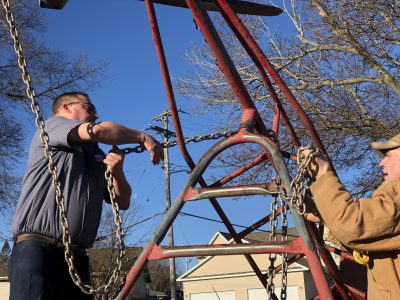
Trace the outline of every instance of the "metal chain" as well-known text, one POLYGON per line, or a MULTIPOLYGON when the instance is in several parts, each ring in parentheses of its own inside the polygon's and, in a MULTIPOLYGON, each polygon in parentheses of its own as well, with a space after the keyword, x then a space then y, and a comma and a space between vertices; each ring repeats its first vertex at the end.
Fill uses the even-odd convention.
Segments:
MULTIPOLYGON (((201 142, 205 140, 215 140, 219 139, 223 137, 229 137, 237 133, 239 131, 235 130, 237 131, 231 131, 217 132, 206 135, 200 135, 188 138, 184 138, 185 145, 191 142, 195 142, 196 143, 201 142)), ((125 148, 121 150, 126 154, 132 153, 132 152, 136 153, 140 153, 145 151, 147 149, 142 145, 140 145, 133 148, 125 148)), ((163 148, 175 147, 174 146, 178 145, 178 141, 176 140, 172 140, 166 143, 160 143, 163 148)))
POLYGON ((74 283, 85 293, 89 294, 104 293, 110 286, 116 282, 122 265, 122 258, 124 251, 122 221, 118 211, 118 205, 115 201, 115 193, 112 184, 112 175, 105 173, 107 179, 111 202, 114 210, 115 219, 118 229, 117 233, 120 244, 119 250, 120 254, 117 259, 117 267, 110 278, 108 283, 97 288, 93 288, 92 286, 83 284, 81 279, 74 266, 74 259, 71 247, 71 238, 69 232, 69 228, 65 210, 65 201, 62 194, 60 181, 57 176, 57 168, 54 162, 53 154, 50 150, 49 143, 49 137, 45 129, 45 123, 40 111, 39 103, 35 101, 35 92, 32 86, 30 74, 28 73, 26 60, 23 54, 22 44, 20 42, 19 35, 16 27, 9 0, 2 0, 2 5, 5 11, 6 19, 9 26, 9 32, 13 42, 15 52, 18 58, 18 65, 22 72, 21 77, 26 86, 25 92, 27 96, 31 101, 30 107, 35 116, 35 123, 40 132, 40 138, 44 146, 44 154, 48 162, 48 168, 52 176, 52 183, 55 189, 56 195, 56 203, 58 207, 63 234, 62 235, 62 240, 64 247, 64 256, 67 263, 69 272, 74 283))
POLYGON ((107 182, 107 187, 110 197, 112 207, 114 214, 114 223, 116 227, 116 236, 118 240, 118 255, 115 262, 116 266, 113 271, 113 273, 106 285, 103 285, 103 293, 106 293, 110 288, 113 285, 117 282, 122 266, 122 261, 125 254, 126 253, 124 239, 124 230, 122 225, 123 221, 121 216, 119 213, 119 206, 117 201, 115 201, 116 197, 115 191, 113 183, 113 177, 110 171, 108 169, 105 173, 105 177, 107 182))
MULTIPOLYGON (((291 199, 287 197, 286 189, 282 187, 279 176, 271 180, 276 185, 276 190, 272 192, 273 196, 273 199, 270 206, 271 211, 271 215, 270 222, 271 232, 269 238, 270 242, 277 242, 277 231, 278 223, 277 212, 279 208, 281 211, 281 241, 288 241, 287 227, 288 229, 287 212, 287 208, 286 201, 291 199)), ((266 288, 268 299, 271 299, 275 292, 274 278, 276 274, 275 262, 277 258, 277 254, 269 254, 269 261, 270 263, 268 268, 267 277, 268 280, 266 288)), ((287 276, 288 266, 287 262, 288 254, 286 253, 282 253, 282 268, 281 299, 287 299, 287 276)))
MULTIPOLYGON (((270 253, 268 257, 269 259, 269 265, 267 274, 268 278, 266 289, 268 296, 268 300, 272 299, 273 294, 274 296, 275 291, 274 278, 276 274, 275 263, 275 262, 277 258, 277 254, 275 253, 270 253)), ((269 241, 272 242, 276 242, 277 240, 276 230, 278 225, 277 213, 278 207, 278 203, 277 199, 278 195, 273 195, 272 200, 270 206, 271 213, 270 222, 271 232, 269 236, 269 241)))
MULTIPOLYGON (((282 233, 281 240, 285 242, 289 241, 288 240, 288 229, 287 212, 286 199, 288 199, 286 194, 286 190, 280 186, 281 190, 279 196, 281 212, 282 226, 281 224, 282 233)), ((282 267, 281 284, 281 288, 280 299, 283 300, 287 299, 287 287, 288 277, 287 279, 288 265, 287 261, 288 259, 288 253, 282 253, 282 267)))
POLYGON ((297 157, 298 169, 294 178, 291 184, 292 193, 291 202, 292 207, 296 208, 299 214, 302 215, 306 212, 306 206, 304 200, 308 190, 307 181, 307 175, 306 177, 308 167, 313 159, 321 153, 319 149, 309 146, 304 147, 299 147, 298 150, 297 157), (302 152, 305 150, 310 150, 310 153, 304 161, 301 160, 302 156, 302 152))
MULTIPOLYGON (((292 196, 288 197, 285 189, 280 184, 279 178, 274 178, 273 181, 277 188, 276 194, 271 203, 271 214, 270 225, 271 227, 270 242, 276 242, 277 239, 276 234, 277 223, 276 212, 278 208, 278 205, 276 197, 279 197, 279 204, 281 211, 282 226, 281 224, 282 234, 281 241, 288 242, 288 235, 287 231, 288 227, 286 201, 290 201, 291 207, 296 208, 300 215, 305 214, 306 207, 304 200, 306 194, 308 190, 306 174, 308 167, 313 159, 321 153, 319 149, 308 146, 306 147, 299 147, 298 151, 297 160, 299 166, 296 175, 291 184, 292 196), (301 161, 302 153, 306 149, 311 151, 306 160, 301 161)), ((282 253, 282 274, 280 300, 287 300, 287 284, 288 280, 287 276, 288 268, 288 253, 282 253)), ((270 265, 268 271, 268 282, 266 288, 269 300, 274 293, 275 286, 273 280, 276 274, 276 270, 274 266, 276 258, 276 254, 269 254, 270 265)))

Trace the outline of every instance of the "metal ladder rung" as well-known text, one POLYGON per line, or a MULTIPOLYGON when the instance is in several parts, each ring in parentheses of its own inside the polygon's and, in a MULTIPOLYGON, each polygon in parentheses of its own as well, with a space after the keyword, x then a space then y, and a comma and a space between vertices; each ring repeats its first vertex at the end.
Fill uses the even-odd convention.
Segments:
POLYGON ((148 260, 155 260, 176 257, 212 256, 221 255, 235 255, 252 254, 283 253, 302 254, 304 249, 298 239, 287 243, 289 242, 262 242, 238 244, 221 244, 207 245, 185 246, 174 246, 174 247, 154 245, 154 246, 148 260))
POLYGON ((252 195, 263 195, 267 194, 271 195, 277 195, 278 191, 275 184, 271 183, 266 183, 262 184, 246 185, 238 186, 218 187, 196 188, 192 188, 188 194, 187 200, 192 201, 203 199, 225 197, 243 196, 252 195))

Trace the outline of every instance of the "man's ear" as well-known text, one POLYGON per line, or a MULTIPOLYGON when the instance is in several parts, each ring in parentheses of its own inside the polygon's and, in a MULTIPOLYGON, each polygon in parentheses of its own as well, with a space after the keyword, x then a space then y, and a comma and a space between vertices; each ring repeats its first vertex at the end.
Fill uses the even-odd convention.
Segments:
POLYGON ((69 103, 64 103, 63 105, 62 103, 61 110, 61 111, 65 113, 69 113, 71 112, 70 105, 67 104, 69 103))

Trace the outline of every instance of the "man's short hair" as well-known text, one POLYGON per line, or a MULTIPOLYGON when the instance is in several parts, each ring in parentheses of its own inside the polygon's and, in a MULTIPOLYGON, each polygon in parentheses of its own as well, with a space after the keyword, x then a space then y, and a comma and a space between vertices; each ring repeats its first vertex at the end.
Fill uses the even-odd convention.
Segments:
POLYGON ((52 114, 55 115, 58 113, 61 107, 64 102, 71 102, 77 98, 77 96, 85 96, 90 103, 90 99, 88 94, 84 92, 78 91, 73 91, 71 92, 67 92, 60 95, 55 98, 52 105, 52 114))

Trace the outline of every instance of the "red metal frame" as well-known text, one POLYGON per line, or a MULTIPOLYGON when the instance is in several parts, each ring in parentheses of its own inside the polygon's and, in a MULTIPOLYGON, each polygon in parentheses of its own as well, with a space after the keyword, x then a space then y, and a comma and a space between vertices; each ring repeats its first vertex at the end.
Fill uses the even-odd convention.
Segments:
MULTIPOLYGON (((186 148, 170 77, 152 0, 145 0, 146 6, 167 95, 179 147, 187 164, 192 170, 190 177, 142 253, 126 277, 125 283, 116 299, 124 299, 146 265, 148 261, 174 257, 206 255, 234 255, 243 254, 264 286, 267 284, 267 275, 262 273, 250 255, 264 253, 296 254, 287 261, 288 265, 304 257, 306 257, 319 294, 316 299, 365 299, 365 294, 345 284, 342 280, 338 269, 329 252, 339 253, 343 259, 353 259, 349 254, 325 245, 322 239, 323 226, 317 229, 315 225, 306 221, 292 208, 292 213, 299 235, 296 240, 289 242, 242 243, 242 238, 270 221, 274 216, 269 215, 259 220, 241 232, 237 233, 215 197, 229 197, 233 196, 273 194, 276 190, 276 183, 272 184, 263 183, 259 184, 226 187, 225 184, 264 161, 268 161, 279 175, 282 185, 290 196, 290 177, 282 155, 288 158, 295 159, 294 155, 281 152, 275 142, 277 138, 281 119, 295 144, 298 148, 301 144, 270 79, 271 78, 303 124, 314 144, 326 154, 333 169, 331 161, 311 121, 256 42, 233 10, 231 4, 241 13, 251 12, 258 15, 279 15, 279 9, 244 1, 213 0, 204 4, 199 0, 185 0, 188 8, 192 11, 196 23, 213 53, 220 68, 242 108, 241 129, 237 134, 221 141, 208 150, 196 166, 186 148), (236 243, 231 245, 204 245, 181 247, 165 247, 159 245, 184 205, 189 201, 200 200, 207 197, 236 243), (257 110, 203 5, 210 10, 218 10, 237 37, 257 68, 275 104, 274 115, 271 126, 272 130, 267 129, 257 110), (242 167, 208 186, 202 176, 213 159, 220 153, 230 147, 245 143, 253 143, 261 145, 264 149, 263 153, 242 167), (327 269, 335 282, 331 292, 322 267, 321 260, 325 263, 327 269), (196 184, 200 184, 201 188, 195 188, 196 184)), ((41 2, 41 7, 62 9, 66 1, 61 4, 56 1, 41 2)), ((160 3, 186 7, 184 1, 153 0, 160 3)), ((283 212, 290 207, 290 203, 282 207, 283 212)), ((276 273, 282 269, 280 265, 275 268, 276 273)), ((282 214, 279 209, 275 215, 282 214)))
MULTIPOLYGON (((323 232, 306 221, 293 209, 292 213, 299 233, 299 238, 289 243, 258 243, 242 244, 243 237, 268 222, 271 216, 263 218, 241 232, 237 233, 215 197, 251 194, 269 194, 273 188, 265 184, 231 187, 224 187, 225 184, 260 163, 268 160, 280 176, 283 187, 290 188, 290 177, 280 150, 274 141, 278 133, 280 121, 284 123, 296 146, 300 146, 300 141, 267 74, 271 77, 306 128, 314 144, 326 152, 311 121, 240 20, 226 0, 212 0, 249 55, 253 60, 275 104, 275 110, 271 133, 266 127, 257 110, 207 13, 199 0, 186 0, 188 6, 192 12, 196 23, 213 53, 220 68, 242 108, 241 129, 239 133, 220 142, 207 151, 196 166, 186 148, 165 55, 154 9, 153 0, 145 0, 147 10, 158 57, 162 72, 170 109, 179 147, 187 164, 192 170, 190 177, 140 256, 126 277, 126 282, 116 299, 124 299, 144 268, 148 261, 173 257, 208 255, 232 255, 243 254, 264 286, 267 284, 267 278, 258 267, 250 255, 258 253, 288 253, 295 254, 288 263, 292 263, 305 256, 307 260, 319 294, 319 299, 365 299, 365 295, 344 284, 341 279, 340 274, 330 255, 321 238, 323 232), (160 245, 169 228, 183 207, 190 200, 198 200, 207 197, 237 244, 230 245, 203 245, 183 247, 164 247, 160 245), (208 186, 201 176, 213 159, 220 153, 230 147, 241 143, 255 143, 263 146, 265 151, 251 162, 208 186), (324 261, 330 274, 335 280, 334 295, 331 291, 322 267, 320 258, 324 261), (200 184, 201 188, 195 188, 196 184, 200 184)), ((275 270, 280 271, 281 266, 277 266, 275 270)))
MULTIPOLYGON (((301 254, 306 256, 315 281, 318 282, 317 286, 319 294, 324 299, 333 299, 320 262, 314 242, 310 239, 304 219, 298 215, 297 210, 292 211, 297 225, 300 237, 295 241, 288 244, 284 243, 271 243, 241 244, 240 238, 238 238, 238 243, 234 245, 197 246, 181 247, 162 247, 160 244, 172 223, 182 208, 186 203, 194 194, 196 184, 200 181, 201 176, 214 158, 220 153, 230 147, 244 143, 253 143, 260 144, 271 156, 284 184, 290 186, 290 177, 287 171, 285 163, 281 154, 275 144, 271 140, 264 136, 259 134, 248 133, 245 129, 241 132, 216 144, 201 158, 199 162, 193 170, 185 186, 181 191, 170 208, 148 244, 145 248, 126 278, 126 282, 117 299, 124 299, 148 261, 158 259, 173 257, 203 255, 227 255, 242 254, 246 255, 264 253, 290 253, 301 254)), ((265 286, 266 282, 265 275, 261 274, 261 281, 265 286)), ((215 194, 221 194, 221 189, 215 189, 215 194)), ((208 188, 207 191, 212 194, 213 188, 208 188)), ((224 193, 228 196, 229 191, 225 189, 224 193)), ((232 189, 232 194, 235 195, 235 189, 232 189)), ((246 190, 246 185, 240 188, 246 190)), ((266 190, 265 195, 271 192, 266 190)))

